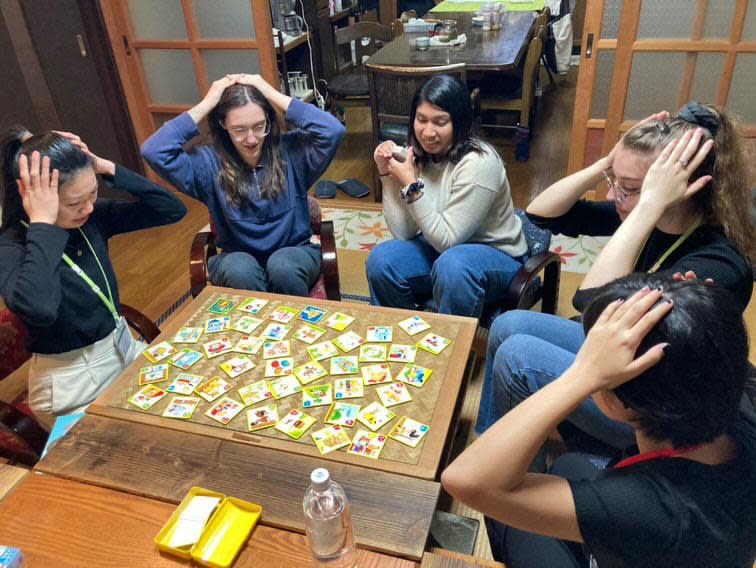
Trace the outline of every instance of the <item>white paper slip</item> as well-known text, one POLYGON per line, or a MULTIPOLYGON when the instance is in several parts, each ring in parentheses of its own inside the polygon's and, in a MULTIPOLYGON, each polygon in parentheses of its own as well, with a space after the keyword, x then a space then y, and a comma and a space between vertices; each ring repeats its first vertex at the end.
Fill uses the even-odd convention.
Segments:
POLYGON ((210 516, 220 501, 219 497, 203 496, 195 496, 184 509, 181 513, 177 521, 170 541, 169 546, 178 548, 192 545, 197 542, 210 516))

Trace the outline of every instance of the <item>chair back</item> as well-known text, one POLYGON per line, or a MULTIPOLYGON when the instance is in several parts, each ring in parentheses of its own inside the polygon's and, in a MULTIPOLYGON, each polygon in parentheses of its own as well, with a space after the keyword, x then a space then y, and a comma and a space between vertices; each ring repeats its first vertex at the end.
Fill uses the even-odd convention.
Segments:
POLYGON ((525 61, 522 80, 521 100, 525 104, 529 104, 533 99, 537 85, 537 81, 540 70, 540 62, 544 44, 542 36, 545 32, 545 27, 541 27, 536 35, 531 39, 525 61))
POLYGON ((26 327, 20 319, 7 308, 0 310, 0 381, 6 378, 29 359, 31 355, 27 350, 26 341, 28 334, 26 327))
POLYGON ((525 211, 515 207, 515 213, 520 219, 522 223, 522 229, 527 242, 529 255, 532 256, 548 251, 551 243, 552 234, 549 230, 540 228, 530 221, 525 211))
POLYGON ((389 43, 393 38, 394 34, 393 27, 370 21, 359 21, 342 28, 334 27, 335 49, 335 69, 337 73, 343 72, 353 68, 361 68, 363 59, 367 56, 373 55, 378 49, 378 42, 389 43), (356 64, 351 61, 351 49, 349 57, 350 64, 342 65, 338 58, 342 47, 351 43, 355 41, 356 64), (363 38, 370 40, 363 44, 363 38))

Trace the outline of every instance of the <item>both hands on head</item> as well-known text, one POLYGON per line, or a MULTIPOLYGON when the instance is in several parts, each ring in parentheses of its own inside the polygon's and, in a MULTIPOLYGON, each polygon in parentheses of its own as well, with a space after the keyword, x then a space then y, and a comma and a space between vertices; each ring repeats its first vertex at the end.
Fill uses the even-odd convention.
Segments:
POLYGON ((52 131, 65 138, 78 148, 85 154, 90 157, 93 161, 95 172, 97 174, 115 176, 115 165, 112 161, 101 158, 90 151, 86 143, 82 141, 80 137, 74 133, 62 131, 52 131))
POLYGON ((54 224, 58 216, 59 204, 58 189, 59 171, 55 169, 51 171, 49 156, 41 157, 40 152, 34 151, 30 158, 25 155, 19 156, 19 179, 16 179, 23 206, 31 223, 43 223, 54 224))
POLYGON ((243 84, 252 86, 256 88, 267 98, 269 90, 273 88, 258 74, 229 74, 213 82, 202 102, 208 109, 214 108, 218 103, 225 89, 235 84, 243 84))

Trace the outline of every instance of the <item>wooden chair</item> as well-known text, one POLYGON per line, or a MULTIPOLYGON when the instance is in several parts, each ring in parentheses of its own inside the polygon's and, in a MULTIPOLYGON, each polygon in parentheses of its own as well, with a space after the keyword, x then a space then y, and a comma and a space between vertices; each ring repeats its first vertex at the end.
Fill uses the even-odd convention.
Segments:
MULTIPOLYGON (((27 393, 25 389, 10 403, 0 400, 0 456, 11 461, 32 467, 39 459, 48 437, 48 433, 37 421, 27 403, 27 393)), ((4 380, 23 365, 31 356, 26 347, 27 331, 22 321, 8 309, 2 309, 0 313, 0 381, 4 380)), ((151 343, 160 333, 159 328, 143 314, 131 306, 121 304, 121 312, 129 324, 147 343, 151 343)))
MULTIPOLYGON (((321 273, 318 279, 310 290, 309 297, 319 299, 325 299, 337 301, 341 300, 336 248, 333 221, 323 221, 320 208, 315 198, 308 196, 311 231, 320 237, 321 257, 321 273)), ((210 224, 198 232, 195 237, 190 252, 190 288, 192 296, 196 297, 210 281, 208 265, 208 259, 217 253, 215 228, 210 224)))

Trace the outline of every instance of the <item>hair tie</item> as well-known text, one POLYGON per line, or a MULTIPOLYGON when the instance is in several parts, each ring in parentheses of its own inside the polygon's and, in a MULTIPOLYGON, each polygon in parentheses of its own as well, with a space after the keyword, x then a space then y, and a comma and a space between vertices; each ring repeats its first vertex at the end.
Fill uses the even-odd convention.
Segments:
POLYGON ((719 123, 718 116, 711 110, 698 102, 689 102, 678 111, 677 118, 678 118, 695 125, 700 126, 708 130, 713 137, 715 137, 718 129, 719 123))

